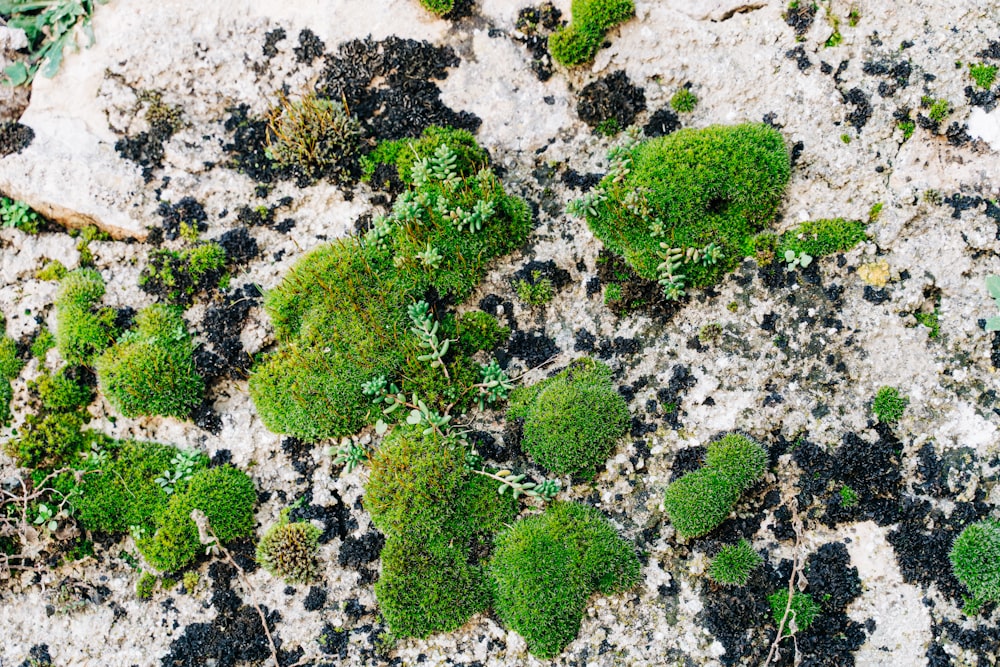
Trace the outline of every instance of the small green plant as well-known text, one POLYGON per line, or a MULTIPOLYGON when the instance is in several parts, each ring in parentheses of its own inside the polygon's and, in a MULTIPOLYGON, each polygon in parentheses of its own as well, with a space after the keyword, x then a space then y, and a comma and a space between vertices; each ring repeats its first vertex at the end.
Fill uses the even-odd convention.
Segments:
POLYGON ((58 351, 65 361, 74 365, 91 365, 94 358, 112 344, 117 333, 115 322, 115 312, 109 308, 100 308, 98 304, 104 294, 105 288, 101 275, 94 269, 83 268, 68 272, 60 282, 60 288, 55 301, 57 324, 55 335, 58 351))
POLYGON ((54 335, 50 332, 48 328, 42 327, 32 341, 30 348, 31 356, 40 361, 44 361, 49 350, 53 349, 56 345, 56 341, 54 335))
POLYGON ((688 473, 668 485, 664 498, 664 508, 677 533, 684 538, 700 537, 715 529, 725 520, 742 494, 756 483, 766 472, 768 464, 768 453, 761 445, 744 435, 732 433, 709 445, 707 449, 705 465, 698 470, 688 473))
POLYGON ((778 238, 775 253, 787 261, 789 251, 794 252, 796 258, 807 256, 814 258, 821 257, 848 250, 867 238, 865 225, 862 221, 840 218, 824 219, 804 222, 784 233, 778 238))
POLYGON ((840 488, 839 494, 841 501, 841 506, 845 508, 849 508, 857 505, 859 499, 856 491, 849 486, 845 485, 840 488))
POLYGON ((877 202, 870 207, 868 219, 868 224, 871 224, 877 221, 879 218, 884 206, 883 202, 877 202))
POLYGON ((797 253, 793 250, 789 249, 783 253, 783 258, 786 264, 786 268, 789 270, 793 270, 796 268, 805 268, 809 266, 813 260, 812 256, 804 252, 797 253))
POLYGON ((1000 521, 988 518, 966 527, 955 541, 949 555, 954 575, 968 588, 972 596, 966 600, 964 611, 971 615, 976 614, 985 602, 1000 602, 1000 521))
POLYGON ((0 328, 0 379, 11 380, 15 379, 19 374, 26 363, 19 356, 17 343, 11 338, 5 335, 3 328, 0 328))
POLYGON ((359 150, 362 133, 359 121, 351 117, 342 102, 319 98, 313 91, 294 102, 283 95, 269 117, 267 156, 280 166, 299 171, 312 181, 328 176, 338 181, 347 176, 349 166, 359 150))
POLYGON ((780 589, 767 597, 775 624, 781 625, 783 617, 785 620, 785 627, 781 639, 791 636, 807 629, 821 613, 821 607, 813 598, 811 594, 795 591, 791 599, 791 603, 789 607, 789 593, 787 589, 780 589), (786 618, 786 609, 788 613, 786 618))
POLYGON ((91 388, 68 374, 68 367, 63 367, 53 375, 46 370, 35 380, 29 383, 29 389, 37 395, 44 409, 53 412, 69 412, 81 410, 87 406, 93 398, 93 392, 91 388))
POLYGON ((541 465, 557 474, 571 474, 586 479, 593 478, 599 466, 604 463, 620 437, 627 432, 630 417, 626 401, 616 390, 611 380, 611 371, 605 364, 586 357, 575 361, 565 370, 553 377, 528 387, 517 388, 513 393, 508 418, 524 418, 522 448, 541 465))
POLYGON ((938 338, 940 334, 940 308, 936 307, 932 312, 925 312, 919 311, 914 313, 915 319, 921 324, 925 326, 929 329, 928 337, 933 340, 938 338))
MULTIPOLYGON (((993 298, 998 309, 1000 309, 1000 276, 996 275, 991 275, 986 278, 986 285, 989 295, 993 298)), ((994 316, 986 320, 985 331, 1000 331, 1000 316, 994 316)))
POLYGON ((0 227, 16 228, 29 234, 35 234, 39 231, 41 220, 40 216, 25 203, 0 196, 0 227))
POLYGON ((849 134, 845 133, 841 134, 840 138, 843 144, 850 144, 852 140, 851 136, 849 134))
POLYGON ((531 280, 517 280, 514 285, 518 298, 525 304, 533 307, 544 305, 550 302, 554 296, 554 290, 552 282, 549 278, 543 278, 540 271, 533 271, 531 275, 531 280))
POLYGON ((689 113, 693 111, 697 105, 698 99, 690 90, 688 87, 683 87, 674 93, 670 100, 670 104, 673 109, 680 113, 689 113))
POLYGON ((921 101, 921 105, 928 109, 927 117, 935 123, 941 123, 951 113, 952 108, 949 102, 945 99, 935 99, 928 96, 924 96, 921 101))
POLYGON ((902 132, 904 142, 911 138, 915 130, 916 126, 914 121, 908 119, 897 122, 897 126, 902 132))
POLYGON ((877 392, 873 400, 872 407, 872 411, 879 421, 883 423, 890 424, 898 422, 909 402, 908 398, 900 394, 899 390, 893 387, 883 386, 877 392))
POLYGON ((752 546, 746 539, 741 539, 737 544, 724 546, 712 561, 709 567, 708 575, 711 580, 719 584, 729 586, 746 586, 752 572, 763 564, 764 559, 752 546))
POLYGON ((282 578, 286 583, 293 584, 310 583, 319 577, 319 565, 317 560, 318 540, 323 531, 306 521, 288 522, 287 514, 283 514, 282 519, 266 530, 257 547, 256 558, 263 568, 273 576, 282 578))
POLYGON ((851 6, 848 15, 848 22, 851 27, 856 27, 861 19, 861 13, 859 9, 855 6, 851 6))
POLYGON ((97 4, 103 4, 108 0, 3 0, 0 4, 0 14, 6 18, 8 27, 24 30, 28 40, 29 57, 26 62, 17 62, 7 67, 4 72, 10 85, 17 86, 29 84, 39 70, 48 78, 53 77, 59 69, 65 48, 75 43, 73 39, 76 27, 80 26, 93 42, 93 35, 90 24, 92 15, 97 4))
POLYGON ((698 334, 698 338, 699 342, 705 345, 715 342, 722 336, 723 330, 722 325, 716 322, 712 322, 701 327, 698 334))
POLYGON ((622 539, 599 510, 581 504, 557 502, 549 506, 544 513, 521 519, 497 538, 496 548, 488 567, 495 591, 494 609, 503 623, 524 637, 532 654, 543 659, 554 658, 577 636, 588 600, 594 592, 608 595, 623 592, 637 584, 640 578, 640 564, 632 545, 622 539))
POLYGON ((194 593, 197 589, 200 581, 200 577, 198 572, 193 570, 187 570, 182 577, 182 583, 185 590, 189 595, 194 593))
POLYGON ((549 37, 548 44, 552 58, 562 65, 570 67, 588 62, 592 59, 603 43, 606 31, 634 16, 635 10, 633 0, 572 0, 571 8, 572 19, 569 25, 554 33, 549 37))
POLYGON ((62 280, 68 272, 65 266, 58 260, 53 260, 46 263, 44 267, 36 272, 35 277, 40 280, 57 281, 62 280))
POLYGON ((141 600, 147 600, 151 598, 157 584, 157 578, 155 574, 147 571, 142 571, 136 583, 135 587, 136 597, 141 600))
POLYGON ((607 137, 612 137, 620 133, 622 129, 617 119, 615 118, 607 118, 599 123, 594 129, 595 134, 607 137))
POLYGON ((969 70, 970 76, 978 87, 989 90, 995 81, 997 76, 998 68, 996 65, 989 65, 982 63, 975 64, 969 63, 969 70))
POLYGON ((195 451, 187 450, 178 450, 170 462, 171 467, 167 469, 153 481, 160 486, 168 496, 172 494, 190 480, 198 469, 204 466, 204 456, 195 451))
POLYGON ((135 318, 136 327, 122 336, 116 344, 97 359, 96 368, 100 388, 113 407, 126 417, 145 415, 160 415, 186 418, 201 399, 205 383, 195 370, 193 359, 194 346, 179 310, 169 306, 155 304, 140 311, 135 318))

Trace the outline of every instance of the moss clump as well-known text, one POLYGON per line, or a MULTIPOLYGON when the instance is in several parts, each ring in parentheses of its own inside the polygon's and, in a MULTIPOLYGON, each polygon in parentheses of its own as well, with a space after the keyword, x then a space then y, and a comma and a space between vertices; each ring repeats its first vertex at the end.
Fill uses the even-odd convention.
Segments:
POLYGON ((222 246, 214 242, 201 244, 179 251, 160 249, 152 251, 149 256, 149 262, 140 275, 139 286, 146 292, 162 296, 168 301, 179 304, 188 304, 196 293, 215 287, 224 273, 227 259, 226 252, 222 246))
POLYGON ((458 316, 456 323, 458 340, 459 345, 470 351, 490 351, 508 339, 511 329, 500 324, 497 318, 485 312, 479 311, 471 311, 458 316))
POLYGON ((390 140, 379 143, 373 151, 361 159, 363 180, 370 181, 380 166, 390 166, 395 168, 399 179, 405 183, 412 182, 412 166, 417 160, 431 157, 441 144, 447 145, 456 155, 456 169, 463 174, 473 174, 481 166, 487 163, 487 154, 478 144, 472 134, 465 130, 430 125, 417 139, 406 139, 390 140))
POLYGON ((65 266, 58 260, 53 260, 46 263, 44 267, 36 272, 35 277, 40 280, 55 281, 62 280, 68 272, 65 266))
POLYGON ((775 130, 761 123, 732 126, 711 126, 700 130, 686 129, 613 151, 611 171, 593 192, 573 204, 572 211, 585 217, 591 229, 610 251, 622 257, 642 278, 659 281, 670 299, 683 295, 685 288, 712 285, 753 251, 755 235, 774 219, 790 172, 790 159, 781 135, 775 130))
POLYGON ((908 398, 900 394, 899 390, 893 387, 883 386, 877 392, 872 403, 872 411, 881 423, 892 424, 898 422, 902 416, 909 402, 908 398))
POLYGON ((972 593, 972 598, 967 600, 966 609, 967 613, 975 613, 984 602, 1000 602, 1000 521, 993 519, 987 519, 967 526, 955 541, 949 556, 954 574, 972 593))
POLYGON ((466 452, 462 446, 433 434, 425 435, 420 427, 396 426, 371 456, 371 473, 365 489, 364 503, 374 522, 386 535, 387 541, 382 554, 382 573, 375 587, 376 596, 391 631, 398 636, 425 637, 432 633, 450 631, 464 624, 471 615, 485 609, 489 603, 488 587, 482 568, 478 563, 484 546, 488 550, 494 533, 516 516, 516 504, 511 495, 498 495, 495 481, 470 472, 465 467, 466 452))
POLYGON ((612 594, 628 590, 640 580, 640 564, 631 545, 621 539, 599 511, 581 504, 556 502, 543 513, 520 520, 497 538, 495 552, 489 563, 489 572, 494 583, 495 611, 504 624, 522 635, 535 656, 545 659, 555 657, 577 636, 588 599, 592 593, 612 594))
POLYGON ((13 414, 10 405, 13 398, 13 389, 9 380, 0 380, 0 426, 6 426, 13 420, 13 414))
POLYGON ((634 16, 635 10, 633 0, 573 0, 571 5, 572 19, 570 24, 549 37, 548 45, 553 59, 565 66, 569 67, 590 62, 603 43, 605 34, 610 29, 634 16))
POLYGON ((44 361, 47 355, 48 351, 56 346, 56 341, 54 336, 47 328, 42 327, 31 343, 30 352, 32 356, 40 361, 44 361))
POLYGON ((763 564, 763 559, 746 539, 741 539, 737 544, 724 546, 712 561, 707 574, 713 582, 728 586, 745 586, 752 572, 763 564))
POLYGON ((420 4, 429 11, 439 16, 444 16, 454 8, 454 0, 420 0, 420 4))
POLYGON ((320 98, 312 91, 298 100, 290 100, 282 96, 276 108, 271 112, 268 124, 268 139, 267 154, 269 158, 282 167, 304 176, 308 182, 325 177, 341 179, 348 175, 360 146, 362 133, 359 121, 351 117, 342 102, 320 98))
POLYGON ((258 544, 256 554, 257 560, 265 570, 273 576, 280 577, 290 584, 310 583, 319 577, 319 565, 317 559, 318 539, 323 532, 308 522, 289 522, 284 516, 280 522, 271 526, 265 533, 258 544))
POLYGON ((749 438, 739 434, 729 434, 708 446, 705 465, 698 470, 686 474, 669 485, 665 491, 664 504, 666 512, 678 534, 685 538, 695 538, 706 534, 717 527, 726 519, 743 492, 753 486, 766 472, 768 461, 768 454, 762 446, 749 438))
POLYGON ((136 597, 141 600, 147 600, 151 598, 157 583, 157 577, 153 574, 144 570, 140 575, 135 586, 136 597))
POLYGON ((451 543, 443 537, 436 536, 425 542, 406 538, 389 538, 381 554, 383 571, 374 588, 380 608, 392 633, 399 637, 414 637, 423 638, 435 633, 452 631, 464 625, 472 615, 487 610, 490 601, 488 584, 479 565, 470 565, 468 549, 451 543))
POLYGON ((554 288, 552 282, 549 278, 543 278, 540 271, 533 271, 530 280, 526 279, 517 281, 514 286, 517 296, 521 302, 531 307, 544 305, 550 302, 554 296, 554 288))
POLYGON ((99 385, 113 407, 127 417, 143 415, 160 415, 186 418, 201 399, 204 387, 203 379, 196 373, 193 361, 193 344, 179 310, 168 306, 157 304, 141 310, 136 317, 136 328, 123 335, 116 345, 108 350, 97 360, 96 367, 99 385))
POLYGON ((223 543, 251 534, 254 526, 253 508, 256 502, 256 492, 251 479, 243 472, 229 465, 199 470, 183 490, 172 495, 157 521, 158 528, 155 533, 137 540, 137 546, 148 562, 158 570, 173 572, 188 564, 203 550, 197 526, 191 516, 193 510, 197 509, 203 513, 216 537, 223 543))
POLYGON ((611 371, 606 365, 590 358, 583 358, 573 362, 568 368, 555 376, 531 386, 516 389, 512 394, 509 418, 524 418, 522 447, 541 465, 554 473, 574 475, 584 479, 593 478, 597 470, 606 460, 619 438, 627 432, 630 416, 626 402, 611 383, 611 371))
POLYGON ((683 87, 676 92, 671 98, 670 103, 671 107, 676 111, 680 113, 690 113, 697 106, 698 98, 687 87, 683 87))
POLYGON ((9 337, 3 335, 3 330, 0 328, 0 379, 13 380, 18 376, 25 363, 18 355, 18 347, 16 341, 9 337))
POLYGON ((816 258, 848 250, 867 238, 866 227, 860 220, 834 219, 824 219, 805 222, 782 234, 777 243, 776 255, 782 258, 787 250, 793 251, 798 255, 804 253, 816 258))
POLYGON ((57 468, 71 461, 84 447, 87 440, 81 430, 87 420, 86 416, 76 412, 63 413, 28 414, 18 437, 6 445, 6 452, 13 457, 21 467, 47 469, 57 468))
POLYGON ((768 600, 772 611, 772 617, 776 625, 780 625, 787 609, 788 613, 783 630, 783 637, 806 630, 821 613, 821 607, 809 594, 796 591, 792 596, 791 607, 788 606, 789 595, 788 590, 783 588, 768 596, 768 600), (793 621, 795 625, 794 633, 790 627, 793 621))
POLYGON ((974 64, 969 63, 969 70, 970 76, 978 87, 989 90, 995 81, 997 76, 998 68, 996 65, 987 65, 982 63, 974 64))
POLYGON ((60 282, 60 288, 55 301, 57 324, 55 335, 59 353, 67 363, 74 365, 91 365, 94 358, 112 344, 117 333, 115 322, 115 312, 109 308, 101 308, 97 306, 105 291, 104 281, 95 269, 83 268, 69 272, 60 282))
MULTIPOLYGON (((265 294, 265 307, 272 319, 280 346, 256 366, 250 380, 250 391, 262 420, 272 430, 310 440, 353 433, 374 419, 370 400, 362 394, 361 384, 379 375, 396 380, 405 393, 418 392, 433 408, 454 400, 441 370, 417 359, 425 352, 412 332, 405 308, 432 291, 456 303, 467 297, 484 275, 487 262, 520 246, 530 228, 530 213, 523 201, 506 195, 497 177, 481 162, 472 162, 482 151, 451 149, 449 139, 466 136, 448 130, 427 131, 424 140, 412 142, 421 151, 430 150, 431 157, 411 164, 405 180, 412 188, 398 197, 391 217, 376 219, 374 228, 361 239, 350 239, 316 249, 299 261, 276 289, 265 294)), ((469 350, 455 344, 444 361, 452 379, 476 372, 469 350)), ((435 313, 445 337, 454 338, 454 321, 445 313, 435 313)), ((471 392, 456 405, 456 412, 471 406, 471 392)), ((396 156, 402 162, 405 151, 396 156)))
POLYGON ((44 409, 55 412, 62 412, 77 411, 87 407, 93 398, 93 392, 92 388, 72 377, 73 373, 68 367, 63 367, 54 375, 46 371, 36 380, 29 384, 29 389, 36 393, 44 409))

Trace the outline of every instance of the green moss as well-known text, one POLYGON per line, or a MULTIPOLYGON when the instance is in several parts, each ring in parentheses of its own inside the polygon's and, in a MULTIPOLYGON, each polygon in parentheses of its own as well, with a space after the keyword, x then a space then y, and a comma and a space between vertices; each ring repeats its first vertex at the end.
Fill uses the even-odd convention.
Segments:
POLYGON ((738 434, 729 434, 708 446, 705 465, 701 469, 688 473, 667 486, 664 499, 664 507, 671 522, 679 535, 686 538, 700 537, 715 529, 727 518, 743 492, 753 486, 766 472, 768 461, 767 452, 762 446, 745 436, 738 434))
POLYGON ((687 87, 682 87, 671 97, 670 102, 671 107, 676 111, 680 113, 687 113, 692 112, 697 105, 698 99, 687 87))
POLYGON ((841 506, 845 508, 849 508, 858 504, 858 494, 849 486, 841 486, 839 493, 841 500, 841 506))
POLYGON ((613 594, 628 590, 640 580, 640 565, 632 546, 621 538, 598 510, 580 504, 555 502, 543 513, 520 520, 497 538, 496 548, 488 567, 494 586, 494 609, 505 625, 522 635, 535 656, 545 659, 555 657, 577 636, 588 599, 592 593, 613 594))
POLYGON ((371 456, 369 480, 365 487, 364 504, 376 526, 386 534, 387 542, 382 554, 382 574, 375 588, 376 596, 391 631, 398 636, 424 637, 432 633, 454 630, 488 605, 488 589, 471 549, 473 544, 489 547, 493 534, 516 516, 516 503, 510 494, 499 495, 494 481, 466 470, 464 449, 456 443, 446 441, 436 434, 425 435, 419 426, 398 425, 390 432, 371 456))
MULTIPOLYGON (((361 239, 350 239, 316 249, 299 261, 276 289, 265 295, 265 307, 272 318, 280 346, 256 366, 250 380, 250 391, 263 423, 272 430, 311 440, 354 433, 375 418, 369 399, 361 393, 361 384, 380 374, 395 379, 407 395, 416 391, 435 408, 454 399, 443 384, 442 371, 416 359, 425 352, 412 332, 405 308, 432 290, 455 303, 467 297, 485 274, 487 262, 520 246, 530 227, 530 213, 524 201, 505 195, 499 181, 484 164, 471 161, 485 155, 476 147, 463 146, 470 134, 440 129, 427 131, 422 139, 413 143, 417 156, 426 150, 435 155, 442 146, 458 145, 447 182, 438 176, 416 179, 409 173, 411 189, 397 200, 392 217, 378 221, 377 229, 361 239), (457 218, 485 205, 493 210, 477 232, 455 223, 457 218), (430 246, 441 256, 432 266, 419 259, 430 246)), ((470 372, 471 360, 458 345, 446 361, 454 375, 470 372)), ((470 408, 472 399, 470 392, 455 407, 456 412, 470 408)), ((443 326, 455 327, 445 313, 434 313, 443 326)), ((402 172, 406 145, 395 158, 402 172)), ((379 159, 389 159, 387 147, 379 159)))
POLYGON ((200 510, 206 517, 217 538, 223 543, 251 534, 254 527, 254 509, 256 494, 252 480, 243 472, 229 465, 198 470, 183 491, 173 494, 158 521, 158 528, 154 534, 137 540, 137 546, 150 564, 159 570, 171 572, 176 571, 188 564, 203 550, 196 525, 190 514, 194 509, 200 510))
POLYGON ((487 163, 487 154, 478 144, 472 134, 465 130, 430 125, 417 139, 407 138, 380 142, 373 151, 360 160, 364 176, 363 180, 369 181, 380 164, 396 167, 400 180, 410 183, 412 176, 411 172, 414 162, 419 159, 431 157, 439 146, 443 144, 448 146, 457 154, 456 169, 461 176, 470 176, 487 163))
POLYGON ((698 250, 713 244, 722 252, 717 261, 684 262, 680 269, 685 287, 711 285, 752 252, 754 235, 765 227, 775 216, 790 170, 789 156, 780 133, 764 125, 746 124, 735 126, 712 126, 701 130, 687 129, 645 141, 620 156, 629 160, 629 171, 623 176, 608 175, 599 185, 606 197, 585 214, 590 228, 609 250, 621 256, 642 278, 660 280, 664 249, 661 243, 684 252, 698 250))
POLYGON ((141 310, 136 317, 136 328, 126 333, 115 346, 106 351, 96 362, 99 385, 113 407, 125 416, 160 415, 186 418, 201 399, 204 384, 194 367, 192 341, 179 310, 165 305, 157 304, 141 310))
POLYGON ((897 389, 893 387, 883 386, 877 392, 872 404, 872 411, 881 423, 892 424, 898 422, 902 416, 910 400, 906 397, 901 395, 897 389))
POLYGON ((54 336, 47 328, 42 327, 31 343, 30 352, 32 356, 40 361, 44 361, 47 355, 48 351, 56 346, 56 341, 54 336))
POLYGON ((136 597, 141 600, 147 600, 151 598, 157 583, 157 577, 153 574, 144 570, 140 575, 135 586, 136 597))
POLYGON ((67 374, 68 367, 63 367, 54 376, 46 371, 36 380, 28 385, 37 394, 43 407, 47 410, 57 412, 64 412, 81 410, 91 403, 94 394, 90 387, 78 382, 67 374))
POLYGON ((17 438, 7 443, 6 452, 13 457, 22 468, 54 469, 72 461, 77 453, 85 447, 86 439, 81 429, 88 419, 83 415, 75 412, 67 413, 52 413, 41 415, 29 414, 17 438))
POLYGON ((548 46, 553 59, 567 67, 583 64, 591 60, 604 42, 605 33, 615 26, 631 18, 635 12, 633 0, 573 0, 571 5, 572 19, 569 25, 549 36, 548 46))
POLYGON ((55 281, 62 280, 68 272, 65 266, 58 260, 53 260, 46 263, 44 267, 36 272, 35 277, 40 280, 55 281))
POLYGON ((939 322, 940 309, 936 307, 932 312, 914 312, 915 319, 921 324, 929 328, 929 339, 937 339, 940 334, 940 320, 939 322))
POLYGON ((776 625, 780 625, 781 621, 785 616, 786 608, 788 613, 782 635, 786 637, 792 634, 790 624, 794 621, 797 633, 806 630, 821 613, 821 606, 815 602, 810 594, 795 591, 793 595, 790 609, 788 605, 789 595, 787 588, 783 588, 768 596, 768 601, 770 605, 773 619, 776 625))
POLYGON ((741 539, 737 544, 724 546, 712 561, 709 567, 708 576, 716 583, 728 586, 745 586, 749 580, 750 574, 764 562, 763 558, 746 539, 741 539))
MULTIPOLYGON (((78 486, 79 494, 73 501, 80 524, 88 530, 112 533, 126 532, 134 525, 149 533, 155 532, 158 517, 165 511, 170 496, 155 479, 173 468, 172 459, 178 451, 173 447, 156 443, 130 440, 118 441, 98 435, 91 446, 94 452, 81 468, 89 473, 82 477, 78 486)), ((206 461, 201 459, 197 469, 205 467, 206 461)))
POLYGON ((273 576, 282 578, 286 583, 293 584, 309 583, 319 577, 319 566, 317 560, 318 540, 323 531, 308 522, 289 522, 284 516, 282 520, 268 528, 258 544, 256 554, 257 560, 265 570, 273 576))
POLYGON ((541 272, 533 271, 530 280, 520 280, 514 283, 515 292, 522 303, 532 307, 537 306, 544 305, 550 302, 554 296, 554 290, 553 285, 550 279, 541 277, 541 272))
POLYGON ((429 11, 439 16, 443 16, 452 10, 454 6, 454 0, 420 0, 420 4, 429 11))
POLYGON ((445 534, 464 543, 477 533, 493 533, 516 515, 516 504, 510 495, 498 495, 495 483, 485 477, 468 472, 465 467, 465 450, 448 442, 435 433, 424 435, 421 427, 405 425, 395 426, 371 456, 369 480, 365 488, 364 505, 376 526, 387 535, 409 535, 422 536, 445 534))
POLYGON ((848 250, 867 238, 865 224, 860 221, 841 218, 807 221, 782 234, 778 241, 776 253, 780 258, 786 251, 791 250, 798 254, 805 253, 814 257, 820 257, 848 250))
POLYGON ((973 596, 965 605, 968 612, 975 612, 984 602, 1000 602, 1000 521, 993 519, 986 519, 966 527, 955 541, 949 556, 955 577, 967 587, 973 596))
POLYGON ((28 234, 37 234, 43 221, 37 212, 30 208, 26 203, 0 196, 0 227, 11 227, 19 229, 28 234))
POLYGON ((104 295, 105 289, 103 279, 95 269, 83 268, 69 272, 60 282, 60 288, 55 301, 57 324, 55 335, 58 350, 64 360, 73 365, 90 365, 95 357, 112 344, 117 333, 115 325, 115 312, 109 308, 98 308, 97 304, 104 295))
POLYGON ((10 405, 13 398, 13 389, 9 380, 0 378, 0 426, 5 426, 11 423, 13 415, 10 405))
POLYGON ((925 96, 922 100, 922 106, 928 108, 928 118, 935 123, 941 123, 952 111, 950 103, 945 99, 935 99, 925 96))
POLYGON ((630 417, 626 401, 616 390, 612 382, 610 369, 602 363, 589 358, 581 358, 554 377, 531 386, 517 389, 512 393, 509 417, 524 417, 522 446, 540 465, 557 474, 570 474, 586 479, 592 478, 614 448, 617 440, 627 432, 630 417))
POLYGON ((903 142, 907 141, 913 134, 915 130, 916 126, 915 122, 911 120, 903 120, 898 122, 897 127, 899 127, 903 134, 903 142))
POLYGON ((457 328, 458 344, 471 352, 492 350, 509 338, 511 329, 500 324, 496 317, 482 311, 471 311, 458 316, 456 323, 457 328))
POLYGON ((215 287, 219 282, 225 268, 227 257, 225 250, 218 243, 202 243, 194 247, 178 251, 163 249, 152 250, 149 255, 149 262, 140 275, 139 284, 144 291, 161 296, 171 302, 181 304, 189 303, 196 293, 215 287))
POLYGON ((0 379, 13 380, 18 376, 25 363, 18 355, 17 343, 12 338, 4 336, 0 333, 0 379))
POLYGON ((969 70, 970 76, 978 87, 989 90, 995 81, 997 76, 998 68, 996 65, 989 65, 981 63, 975 64, 969 63, 969 70))

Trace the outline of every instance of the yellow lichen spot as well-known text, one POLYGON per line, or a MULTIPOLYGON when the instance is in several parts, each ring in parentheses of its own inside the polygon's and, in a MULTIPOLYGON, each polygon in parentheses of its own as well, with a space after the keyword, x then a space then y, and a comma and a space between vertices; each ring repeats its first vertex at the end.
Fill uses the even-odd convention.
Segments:
POLYGON ((885 261, 876 262, 865 264, 859 267, 857 272, 860 278, 866 283, 874 287, 880 288, 885 286, 890 280, 889 264, 885 261))

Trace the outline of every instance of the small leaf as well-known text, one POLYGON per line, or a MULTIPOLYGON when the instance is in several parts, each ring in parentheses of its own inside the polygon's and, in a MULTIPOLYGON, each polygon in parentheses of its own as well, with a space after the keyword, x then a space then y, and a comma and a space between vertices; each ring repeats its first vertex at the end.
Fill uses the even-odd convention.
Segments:
POLYGON ((421 414, 419 410, 413 409, 409 414, 406 419, 407 424, 411 425, 415 425, 420 423, 421 419, 421 414))
POLYGON ((991 318, 987 320, 985 328, 986 331, 1000 331, 1000 316, 996 316, 991 318))
POLYGON ((784 254, 784 258, 786 262, 791 262, 795 261, 796 255, 795 250, 786 250, 784 254))
POLYGON ((388 428, 388 424, 384 420, 380 419, 376 423, 375 430, 378 435, 384 435, 388 428))
POLYGON ((986 285, 990 295, 995 299, 1000 300, 1000 276, 996 275, 991 275, 986 278, 986 285))
POLYGON ((22 85, 29 81, 30 75, 29 70, 23 62, 18 62, 8 66, 4 69, 4 73, 8 77, 9 83, 12 87, 14 87, 22 85))
POLYGON ((802 268, 806 268, 812 261, 813 257, 803 252, 799 259, 799 263, 802 268))

